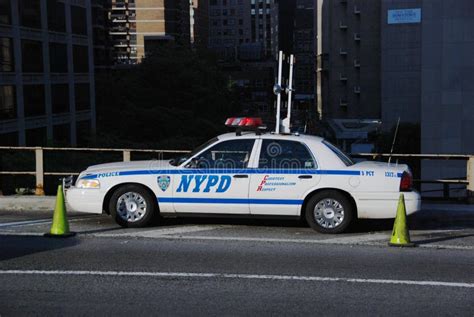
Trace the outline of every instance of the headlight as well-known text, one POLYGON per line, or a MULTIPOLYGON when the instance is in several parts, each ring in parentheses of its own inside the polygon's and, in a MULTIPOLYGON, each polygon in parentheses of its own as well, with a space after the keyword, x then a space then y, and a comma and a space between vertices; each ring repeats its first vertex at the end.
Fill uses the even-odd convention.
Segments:
POLYGON ((91 189, 98 189, 100 188, 100 184, 99 180, 95 179, 79 179, 76 184, 76 188, 91 189))

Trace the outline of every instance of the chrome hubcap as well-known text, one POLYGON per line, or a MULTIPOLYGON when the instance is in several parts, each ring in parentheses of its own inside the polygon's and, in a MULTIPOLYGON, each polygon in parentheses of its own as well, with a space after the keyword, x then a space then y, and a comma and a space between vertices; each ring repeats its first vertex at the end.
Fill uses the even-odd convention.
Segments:
POLYGON ((118 215, 124 220, 128 222, 134 222, 138 221, 143 218, 146 213, 147 205, 145 199, 139 194, 135 192, 127 192, 120 196, 117 201, 116 210, 118 215))
POLYGON ((344 219, 344 209, 340 202, 334 199, 330 198, 326 198, 318 202, 315 207, 313 213, 315 221, 323 228, 334 228, 340 225, 344 219))

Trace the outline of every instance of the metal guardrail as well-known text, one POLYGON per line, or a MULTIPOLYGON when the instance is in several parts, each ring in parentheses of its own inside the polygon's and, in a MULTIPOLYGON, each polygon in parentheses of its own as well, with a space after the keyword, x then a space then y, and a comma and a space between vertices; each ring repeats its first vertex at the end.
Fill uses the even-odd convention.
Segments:
MULTIPOLYGON (((0 171, 0 175, 31 175, 35 176, 36 182, 36 186, 35 195, 44 195, 43 184, 44 186, 44 176, 59 176, 78 175, 78 172, 44 172, 44 151, 66 151, 89 152, 115 152, 122 153, 123 161, 131 161, 131 153, 156 153, 162 155, 166 153, 171 154, 177 154, 188 153, 191 151, 183 150, 164 150, 142 149, 127 149, 105 148, 74 148, 68 147, 64 148, 50 147, 16 147, 0 146, 0 151, 34 151, 35 155, 35 171, 0 171)), ((449 198, 449 186, 453 184, 459 184, 466 185, 468 196, 472 198, 474 195, 474 155, 450 154, 400 154, 378 153, 355 153, 350 155, 355 157, 376 159, 379 158, 404 158, 438 160, 466 160, 466 179, 442 179, 424 180, 418 179, 414 181, 421 183, 442 184, 444 196, 449 198)))
POLYGON ((156 153, 160 155, 166 153, 173 154, 188 153, 191 151, 183 150, 164 150, 142 149, 125 149, 103 148, 68 148, 46 147, 16 147, 0 146, 0 151, 6 150, 15 151, 34 151, 35 155, 35 171, 0 171, 0 175, 34 175, 36 184, 35 195, 44 195, 44 176, 60 176, 79 175, 79 172, 44 172, 44 151, 66 151, 89 152, 121 152, 122 154, 123 161, 131 161, 131 153, 135 152, 140 153, 156 153))

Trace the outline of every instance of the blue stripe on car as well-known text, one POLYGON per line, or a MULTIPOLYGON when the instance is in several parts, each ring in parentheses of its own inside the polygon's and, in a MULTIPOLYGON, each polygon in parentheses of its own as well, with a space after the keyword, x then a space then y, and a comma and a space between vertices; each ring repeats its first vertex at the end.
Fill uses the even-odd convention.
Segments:
POLYGON ((158 203, 191 203, 214 204, 259 204, 282 205, 302 205, 304 200, 286 199, 258 199, 236 198, 193 198, 171 197, 158 197, 158 203))
MULTIPOLYGON (((121 171, 112 176, 122 176, 145 175, 168 174, 298 174, 331 175, 336 175, 357 176, 361 175, 361 171, 351 170, 322 170, 300 169, 173 169, 169 170, 143 170, 125 171, 121 171)), ((83 176, 82 179, 91 179, 100 178, 101 173, 93 174, 83 176)), ((112 177, 111 175, 106 177, 112 177)))

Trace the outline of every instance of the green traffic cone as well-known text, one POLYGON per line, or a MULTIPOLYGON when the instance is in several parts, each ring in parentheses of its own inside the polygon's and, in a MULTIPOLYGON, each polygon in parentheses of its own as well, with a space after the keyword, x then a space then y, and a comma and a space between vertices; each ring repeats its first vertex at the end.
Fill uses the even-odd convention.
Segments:
POLYGON ((59 184, 56 199, 56 205, 54 211, 53 220, 50 232, 45 234, 46 237, 68 237, 76 235, 74 232, 70 232, 67 217, 65 202, 63 191, 61 186, 59 184))
POLYGON ((412 247, 416 245, 410 241, 410 237, 407 225, 407 220, 405 202, 403 194, 400 194, 398 205, 397 212, 391 237, 389 244, 390 246, 407 247, 412 247))

